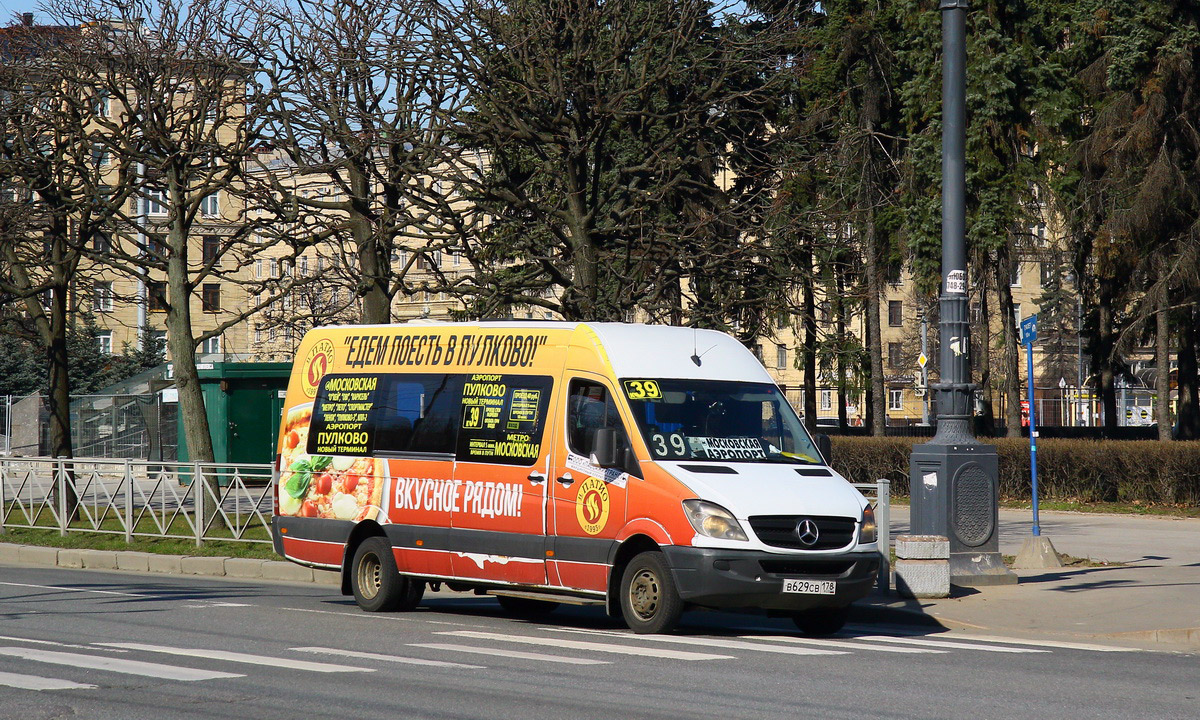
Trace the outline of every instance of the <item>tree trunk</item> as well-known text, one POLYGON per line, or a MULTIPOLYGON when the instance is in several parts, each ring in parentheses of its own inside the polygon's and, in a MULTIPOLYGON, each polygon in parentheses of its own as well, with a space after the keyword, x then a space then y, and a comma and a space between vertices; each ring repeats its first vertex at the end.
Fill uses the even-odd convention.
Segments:
POLYGON ((1200 336, 1196 329, 1200 319, 1200 310, 1194 305, 1183 310, 1183 321, 1180 326, 1178 357, 1178 393, 1177 416, 1178 431, 1175 437, 1180 440, 1200 440, 1200 371, 1197 360, 1197 342, 1200 336))
POLYGON ((196 366, 196 345, 192 330, 191 309, 191 289, 187 273, 187 233, 177 227, 171 227, 170 251, 167 261, 167 303, 166 324, 171 364, 178 394, 179 410, 184 430, 190 460, 194 462, 214 463, 215 454, 204 400, 196 366))
POLYGON ((1021 437, 1022 431, 1020 408, 1020 381, 1018 341, 1015 314, 1015 308, 1011 291, 1012 259, 1009 248, 1005 245, 997 251, 996 282, 1003 343, 1001 362, 1002 383, 1001 390, 1005 403, 1006 437, 1012 438, 1021 437))
POLYGON ((391 300, 388 290, 390 279, 385 271, 388 259, 381 256, 389 250, 383 247, 375 236, 369 216, 370 181, 365 173, 356 168, 351 168, 350 183, 354 196, 351 200, 351 232, 357 254, 361 279, 360 291, 362 299, 361 323, 366 324, 388 324, 391 320, 391 300))
POLYGON ((817 344, 817 337, 815 295, 815 280, 813 264, 812 237, 806 235, 799 259, 800 265, 800 281, 802 285, 801 312, 801 321, 803 332, 803 340, 799 349, 803 371, 803 392, 802 401, 805 424, 810 432, 816 432, 817 424, 817 390, 816 386, 817 344))
MULTIPOLYGON (((68 312, 67 307, 68 284, 64 279, 54 285, 52 293, 48 326, 50 335, 47 339, 49 385, 48 402, 51 457, 69 459, 73 457, 70 415, 69 357, 67 343, 68 312)), ((79 517, 78 491, 74 483, 73 464, 66 463, 66 481, 62 486, 62 498, 58 497, 60 486, 56 484, 54 494, 60 508, 65 508, 65 522, 70 523, 79 517)), ((61 265, 55 262, 55 280, 60 280, 57 270, 61 265)))
POLYGON ((873 224, 868 229, 864 257, 866 280, 866 295, 864 312, 866 323, 866 338, 869 357, 868 402, 870 432, 872 436, 885 436, 886 417, 886 386, 882 354, 882 344, 880 324, 880 299, 882 292, 883 279, 877 251, 875 231, 873 224))
POLYGON ((846 403, 847 394, 846 335, 847 331, 846 324, 845 284, 843 272, 839 267, 834 270, 837 294, 834 300, 836 316, 836 363, 837 385, 837 414, 839 427, 843 429, 848 426, 846 403))
POLYGON ((991 367, 990 306, 988 299, 988 279, 991 275, 983 271, 981 275, 981 284, 979 296, 980 308, 980 325, 978 342, 972 344, 972 351, 978 353, 980 373, 980 393, 982 408, 982 415, 978 431, 986 437, 994 437, 996 429, 993 394, 994 390, 991 367))
POLYGON ((1097 311, 1096 351, 1093 356, 1093 367, 1096 372, 1097 382, 1102 404, 1103 426, 1107 429, 1113 429, 1120 425, 1116 403, 1115 372, 1115 349, 1116 337, 1114 323, 1114 309, 1115 281, 1103 277, 1099 281, 1097 311))
POLYGON ((1170 401, 1170 386, 1169 305, 1169 297, 1167 285, 1163 283, 1159 289, 1157 300, 1156 325, 1156 359, 1157 371, 1155 381, 1155 387, 1157 398, 1155 406, 1155 418, 1158 428, 1158 440, 1168 442, 1171 438, 1170 415, 1169 407, 1170 401))

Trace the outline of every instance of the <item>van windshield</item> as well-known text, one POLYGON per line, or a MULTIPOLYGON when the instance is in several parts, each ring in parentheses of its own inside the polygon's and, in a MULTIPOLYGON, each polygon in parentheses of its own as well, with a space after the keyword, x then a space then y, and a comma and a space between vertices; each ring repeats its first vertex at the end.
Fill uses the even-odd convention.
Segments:
POLYGON ((768 383, 667 379, 624 379, 621 384, 653 459, 670 460, 715 460, 743 462, 821 464, 820 454, 797 416, 777 387, 768 383))

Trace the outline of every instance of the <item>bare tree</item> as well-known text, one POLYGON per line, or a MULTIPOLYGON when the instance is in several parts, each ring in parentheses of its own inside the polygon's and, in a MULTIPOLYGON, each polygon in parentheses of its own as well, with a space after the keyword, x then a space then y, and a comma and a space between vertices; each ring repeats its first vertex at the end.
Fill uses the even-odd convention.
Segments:
POLYGON ((447 144, 443 123, 463 106, 451 72, 449 14, 434 0, 388 0, 370 3, 326 3, 302 0, 273 7, 268 14, 276 30, 259 48, 261 66, 270 68, 271 82, 279 91, 272 106, 276 151, 287 158, 290 177, 275 175, 276 191, 293 202, 303 217, 301 242, 324 245, 337 267, 354 271, 340 278, 359 301, 362 323, 389 323, 394 299, 418 290, 406 278, 418 260, 448 246, 447 222, 463 233, 474 217, 457 207, 450 186, 440 179, 448 165, 462 160, 447 144))
MULTIPOLYGON (((79 72, 83 62, 81 36, 78 27, 36 26, 28 15, 25 22, 0 31, 0 38, 6 57, 0 68, 0 244, 0 292, 23 307, 26 324, 35 340, 46 349, 49 380, 50 454, 60 458, 72 458, 69 404, 71 392, 68 353, 68 332, 81 289, 86 289, 85 257, 108 236, 105 232, 129 194, 127 165, 112 163, 102 148, 97 123, 102 111, 91 85, 80 81, 79 72)), ((77 500, 72 483, 68 483, 65 504, 71 517, 77 513, 77 500)))
POLYGON ((213 447, 196 368, 196 347, 278 300, 290 284, 289 278, 256 280, 246 271, 256 254, 282 242, 277 206, 249 202, 259 178, 247 171, 262 142, 263 114, 271 90, 260 85, 256 69, 246 62, 245 48, 259 42, 264 25, 261 17, 221 0, 174 0, 80 3, 65 0, 56 7, 59 16, 81 26, 78 81, 107 103, 109 110, 95 120, 97 145, 120 165, 133 202, 121 202, 121 220, 110 228, 109 241, 94 259, 128 276, 139 278, 146 291, 140 301, 164 311, 168 351, 173 364, 183 425, 191 458, 212 462, 213 447), (219 317, 214 328, 199 332, 194 313, 201 308, 219 317))

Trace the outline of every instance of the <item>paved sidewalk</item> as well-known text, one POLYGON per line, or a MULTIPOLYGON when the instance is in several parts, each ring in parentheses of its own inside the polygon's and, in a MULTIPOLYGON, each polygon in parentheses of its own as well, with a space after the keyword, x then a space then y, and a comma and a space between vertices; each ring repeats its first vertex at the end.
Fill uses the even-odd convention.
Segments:
MULTIPOLYGON (((1068 567, 1052 570, 1018 570, 1018 585, 956 590, 953 597, 945 599, 904 600, 894 596, 873 595, 856 613, 856 618, 877 622, 936 623, 951 629, 1044 637, 1051 635, 1099 638, 1135 645, 1158 644, 1190 650, 1200 649, 1200 519, 1188 519, 1054 512, 1040 513, 1042 535, 1051 539, 1059 553, 1124 564, 1098 567, 1068 567)), ((1031 535, 1031 510, 1000 510, 1001 553, 1015 555, 1023 540, 1031 535)), ((893 536, 907 532, 908 507, 893 508, 893 536)))

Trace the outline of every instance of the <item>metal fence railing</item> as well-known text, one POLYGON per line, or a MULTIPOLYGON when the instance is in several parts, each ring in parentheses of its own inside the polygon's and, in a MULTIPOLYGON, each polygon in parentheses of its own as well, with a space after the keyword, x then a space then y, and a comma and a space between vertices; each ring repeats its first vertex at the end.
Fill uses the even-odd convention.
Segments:
POLYGON ((18 528, 58 530, 63 537, 72 532, 100 533, 123 536, 128 543, 137 537, 189 539, 199 546, 208 539, 250 543, 271 543, 270 529, 273 505, 271 464, 171 463, 113 459, 0 458, 0 531, 18 528), (75 504, 69 507, 70 490, 74 490, 75 504))

